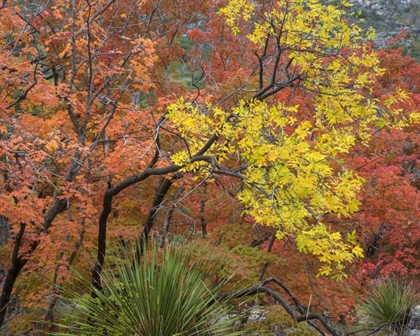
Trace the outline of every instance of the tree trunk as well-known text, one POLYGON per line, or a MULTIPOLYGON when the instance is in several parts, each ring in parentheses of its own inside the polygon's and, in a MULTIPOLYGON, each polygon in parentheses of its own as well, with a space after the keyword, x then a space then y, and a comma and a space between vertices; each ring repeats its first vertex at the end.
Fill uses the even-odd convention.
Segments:
POLYGON ((12 256, 12 263, 7 273, 0 298, 0 326, 2 326, 7 312, 7 307, 10 301, 11 294, 13 290, 16 280, 22 269, 25 265, 27 263, 27 259, 23 259, 18 256, 22 238, 26 228, 26 224, 21 224, 20 229, 17 235, 15 240, 15 244, 12 256))
POLYGON ((136 261, 140 262, 141 257, 148 240, 150 232, 152 229, 156 219, 159 210, 164 199, 166 195, 173 183, 177 178, 181 177, 181 174, 177 174, 171 179, 164 178, 160 181, 159 185, 156 191, 154 201, 144 225, 142 234, 140 235, 139 242, 137 246, 136 255, 136 261))
MULTIPOLYGON (((113 187, 109 186, 104 196, 102 210, 99 218, 98 233, 98 250, 95 264, 92 270, 92 284, 96 289, 101 290, 102 288, 100 277, 105 259, 106 248, 107 222, 109 216, 112 211, 112 201, 114 197, 127 188, 145 180, 151 176, 156 176, 169 174, 178 171, 181 167, 174 165, 168 166, 168 167, 152 169, 154 168, 148 168, 141 173, 127 178, 113 187)), ((96 294, 92 290, 91 296, 96 298, 96 294)), ((153 162, 149 165, 153 166, 153 162)))
POLYGON ((13 264, 8 271, 3 287, 2 293, 0 297, 0 325, 3 325, 4 321, 7 311, 7 307, 10 301, 11 294, 13 290, 16 280, 22 269, 26 265, 27 260, 23 260, 19 258, 17 262, 13 264))
POLYGON ((177 191, 173 199, 174 201, 168 210, 165 216, 163 230, 163 239, 165 242, 168 233, 171 222, 171 219, 174 211, 176 207, 176 201, 180 196, 186 187, 183 184, 177 191))
MULTIPOLYGON (((273 233, 270 240, 267 248, 267 252, 270 253, 274 244, 276 238, 276 234, 274 233, 273 233)), ((264 276, 268 266, 268 262, 267 262, 262 266, 259 278, 259 280, 262 280, 264 276)))
POLYGON ((3 245, 7 244, 8 240, 8 239, 10 236, 10 227, 8 221, 6 217, 0 215, 0 246, 3 245))

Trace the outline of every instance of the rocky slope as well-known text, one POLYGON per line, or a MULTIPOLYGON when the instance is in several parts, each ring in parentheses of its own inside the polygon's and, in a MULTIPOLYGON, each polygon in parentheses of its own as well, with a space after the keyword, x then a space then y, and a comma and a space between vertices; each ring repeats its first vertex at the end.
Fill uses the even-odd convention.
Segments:
POLYGON ((407 30, 409 33, 405 39, 400 41, 398 46, 405 48, 407 52, 414 57, 420 59, 420 0, 349 0, 354 6, 349 10, 357 14, 359 18, 363 20, 360 24, 367 29, 370 25, 377 30, 377 37, 375 41, 379 48, 385 47, 390 39, 397 36, 403 30, 407 30))

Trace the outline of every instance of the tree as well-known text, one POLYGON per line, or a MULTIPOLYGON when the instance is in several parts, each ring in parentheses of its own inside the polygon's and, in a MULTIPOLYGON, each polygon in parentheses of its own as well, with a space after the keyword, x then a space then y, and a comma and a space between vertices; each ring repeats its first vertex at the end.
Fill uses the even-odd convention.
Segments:
MULTIPOLYGON (((18 279, 24 283, 31 276, 43 287, 24 298, 29 302, 41 303, 49 291, 44 279, 60 286, 66 285, 70 266, 86 270, 89 251, 94 246, 98 255, 92 273, 93 285, 100 291, 110 216, 117 220, 121 209, 124 216, 141 216, 134 225, 114 232, 115 237, 147 240, 163 204, 171 195, 171 188, 185 182, 190 191, 203 184, 224 187, 227 179, 239 190, 231 193, 239 199, 245 212, 258 223, 275 228, 278 237, 294 239, 300 252, 316 254, 321 263, 319 275, 344 276, 344 264, 363 254, 352 231, 345 237, 321 220, 327 213, 346 217, 358 209, 357 196, 363 180, 346 167, 338 156, 349 151, 358 142, 368 142, 373 128, 393 122, 405 124, 404 116, 390 104, 380 107, 387 112, 379 116, 379 100, 372 93, 376 78, 382 74, 376 53, 364 44, 365 35, 358 26, 347 24, 342 9, 313 0, 258 2, 235 0, 224 3, 217 1, 86 1, 43 3, 2 2, 0 13, 1 49, 0 64, 1 162, 3 192, 0 196, 1 213, 10 223, 12 237, 3 262, 8 269, 0 298, 0 325, 4 322, 7 307, 18 279), (187 71, 192 81, 181 82, 173 69, 187 71), (128 215, 124 205, 130 205, 136 213, 128 215), (191 44, 183 46, 182 38, 191 38, 191 44)), ((388 97, 398 102, 406 96, 404 91, 398 90, 388 97)))
MULTIPOLYGON (((368 146, 359 146, 349 155, 353 167, 367 180, 362 189, 361 196, 362 205, 359 212, 353 218, 353 226, 359 226, 358 230, 364 245, 367 257, 360 270, 361 276, 366 277, 388 276, 393 275, 415 280, 419 271, 419 257, 417 251, 419 246, 418 213, 419 196, 418 191, 418 124, 413 124, 408 127, 389 130, 384 129, 374 134, 368 146)), ((419 65, 417 61, 407 56, 403 56, 401 50, 394 50, 388 49, 379 52, 382 67, 386 69, 385 74, 380 78, 374 93, 380 97, 382 101, 390 103, 401 109, 408 119, 411 111, 418 110, 419 98, 418 81, 419 65), (398 89, 403 89, 411 92, 410 98, 402 102, 394 101, 388 97, 398 89)))
MULTIPOLYGON (((186 144, 184 151, 179 151, 172 156, 173 163, 188 166, 183 170, 196 173, 204 171, 201 163, 196 163, 193 154, 211 142, 214 155, 208 155, 206 170, 212 175, 226 172, 242 180, 244 185, 238 196, 251 216, 259 223, 276 228, 278 237, 289 235, 295 237, 299 250, 316 254, 325 265, 320 270, 320 274, 331 274, 333 269, 342 270, 344 262, 362 255, 361 249, 353 246, 356 237, 354 232, 348 235, 348 243, 343 242, 338 232, 329 232, 321 220, 325 214, 334 213, 340 216, 347 216, 356 210, 358 205, 356 194, 361 185, 361 179, 336 160, 337 155, 348 152, 357 140, 368 141, 371 125, 387 123, 386 118, 377 117, 377 100, 365 95, 372 80, 381 73, 374 52, 365 47, 348 43, 351 39, 361 42, 361 33, 355 25, 351 28, 342 21, 342 12, 332 6, 326 8, 315 2, 276 2, 272 4, 259 6, 242 1, 232 1, 221 10, 234 35, 244 31, 249 34, 240 35, 239 39, 247 39, 253 43, 258 63, 259 72, 251 68, 247 76, 255 81, 258 88, 250 98, 238 101, 236 106, 223 108, 217 104, 208 103, 204 108, 181 99, 169 108, 168 118, 177 126, 176 131, 186 144), (229 169, 229 157, 239 152, 247 162, 241 173, 229 169), (309 107, 289 104, 287 98, 296 94, 303 91, 312 99, 309 107), (273 96, 282 90, 287 93, 282 102, 278 102, 273 96), (252 24, 247 23, 252 16, 252 24)), ((243 89, 251 91, 251 80, 243 84, 243 89)), ((389 110, 393 118, 397 117, 398 111, 389 110)))
MULTIPOLYGON (((132 102, 137 94, 147 95, 152 85, 152 77, 163 70, 160 66, 152 67, 158 56, 167 60, 178 57, 176 53, 155 50, 155 45, 171 46, 166 39, 174 39, 179 30, 199 15, 199 11, 176 22, 173 16, 180 12, 171 6, 161 7, 170 9, 167 14, 171 21, 163 30, 160 3, 112 1, 105 2, 59 2, 43 4, 4 2, 1 8, 2 51, 1 72, 2 188, 1 209, 11 225, 12 239, 8 259, 5 263, 8 269, 0 300, 0 322, 3 322, 14 285, 22 270, 32 274, 35 268, 38 279, 44 278, 59 283, 65 282, 70 264, 89 259, 88 249, 92 248, 98 216, 97 209, 104 190, 117 181, 144 169, 148 164, 147 160, 156 162, 158 157, 151 150, 156 140, 154 130, 158 123, 153 114, 153 106, 141 110, 132 102), (45 263, 46 254, 49 262, 45 263)), ((28 299, 37 302, 49 291, 45 286, 41 291, 33 291, 28 299)))

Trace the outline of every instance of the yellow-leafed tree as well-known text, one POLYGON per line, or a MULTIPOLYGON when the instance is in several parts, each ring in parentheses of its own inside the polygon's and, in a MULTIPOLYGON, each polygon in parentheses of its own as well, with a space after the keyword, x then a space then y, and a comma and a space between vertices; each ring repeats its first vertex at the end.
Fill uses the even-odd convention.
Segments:
MULTIPOLYGON (((363 181, 356 173, 347 169, 340 155, 349 151, 357 141, 366 142, 376 127, 393 123, 402 126, 406 121, 399 110, 390 107, 385 111, 371 93, 375 78, 383 73, 375 53, 365 44, 373 35, 374 31, 364 32, 357 25, 348 23, 344 18, 344 11, 335 5, 327 5, 315 0, 278 0, 269 3, 241 0, 231 0, 219 13, 230 27, 233 35, 243 42, 245 36, 256 57, 256 68, 250 70, 248 82, 243 84, 242 99, 230 104, 209 104, 201 106, 195 102, 187 103, 182 98, 170 106, 167 117, 185 144, 184 148, 172 156, 172 160, 185 171, 203 175, 228 174, 243 180, 243 185, 237 196, 244 206, 244 213, 251 215, 257 223, 276 228, 278 238, 291 237, 296 241, 298 250, 316 255, 323 264, 319 271, 319 275, 330 275, 339 279, 344 276, 344 264, 364 255, 355 239, 346 239, 334 228, 326 227, 322 220, 325 215, 349 216, 357 210, 360 204, 357 195, 363 181), (242 166, 231 169, 231 159, 239 155, 242 166), (193 155, 208 147, 205 158, 193 155), (296 102, 296 95, 301 101, 296 102)), ((405 99, 404 92, 395 92, 395 100, 405 99)), ((350 6, 346 1, 340 6, 350 6)))

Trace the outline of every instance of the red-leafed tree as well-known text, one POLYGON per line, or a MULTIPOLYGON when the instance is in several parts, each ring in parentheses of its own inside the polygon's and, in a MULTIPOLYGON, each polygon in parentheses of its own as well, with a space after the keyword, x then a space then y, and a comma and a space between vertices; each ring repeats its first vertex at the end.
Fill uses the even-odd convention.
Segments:
MULTIPOLYGON (((169 159, 159 150, 159 132, 165 108, 176 95, 187 94, 187 86, 173 80, 169 64, 181 60, 185 50, 179 46, 178 37, 187 31, 188 25, 195 23, 206 5, 200 1, 182 1, 175 3, 168 1, 110 1, 26 3, 5 0, 0 6, 1 55, 0 60, 0 130, 1 180, 0 213, 10 226, 10 245, 2 247, 2 293, 0 299, 0 325, 4 321, 13 290, 19 298, 18 306, 28 307, 47 304, 46 295, 50 303, 45 319, 50 319, 56 299, 50 285, 63 285, 69 277, 69 267, 73 265, 84 273, 88 267, 92 249, 98 247, 100 267, 104 258, 106 238, 102 236, 108 215, 99 215, 105 192, 111 188, 114 193, 111 198, 136 182, 125 179, 147 170, 137 181, 153 175, 162 175, 178 169, 159 168, 169 159), (97 224, 99 216, 103 232, 98 236, 97 224), (117 192, 113 187, 121 183, 117 192), (147 107, 139 109, 139 103, 147 107)), ((148 202, 154 202, 149 186, 143 189, 130 190, 118 200, 120 204, 141 196, 144 211, 128 209, 137 214, 136 223, 128 229, 124 228, 115 235, 141 236, 140 222, 153 215, 148 202)), ((172 182, 171 177, 161 182, 151 178, 151 185, 161 183, 165 195, 172 182)), ((25 330, 25 319, 16 322, 25 330)), ((170 141, 172 133, 165 133, 165 141, 170 141)), ((109 203, 108 192, 104 201, 109 203)))
MULTIPOLYGON (((354 152, 352 165, 366 180, 361 197, 363 205, 360 212, 355 218, 355 225, 359 226, 361 236, 364 242, 366 261, 360 270, 362 276, 369 276, 373 277, 395 275, 411 280, 417 281, 420 270, 420 224, 418 220, 420 195, 419 190, 419 162, 420 156, 418 126, 413 126, 390 130, 378 129, 367 146, 361 146, 354 152)), ((408 116, 411 111, 417 110, 420 102, 419 78, 420 70, 420 64, 414 59, 403 55, 401 50, 386 49, 379 52, 381 66, 386 70, 375 89, 375 94, 389 104, 395 104, 408 116), (389 100, 388 95, 399 88, 411 93, 409 99, 403 102, 389 100)))

